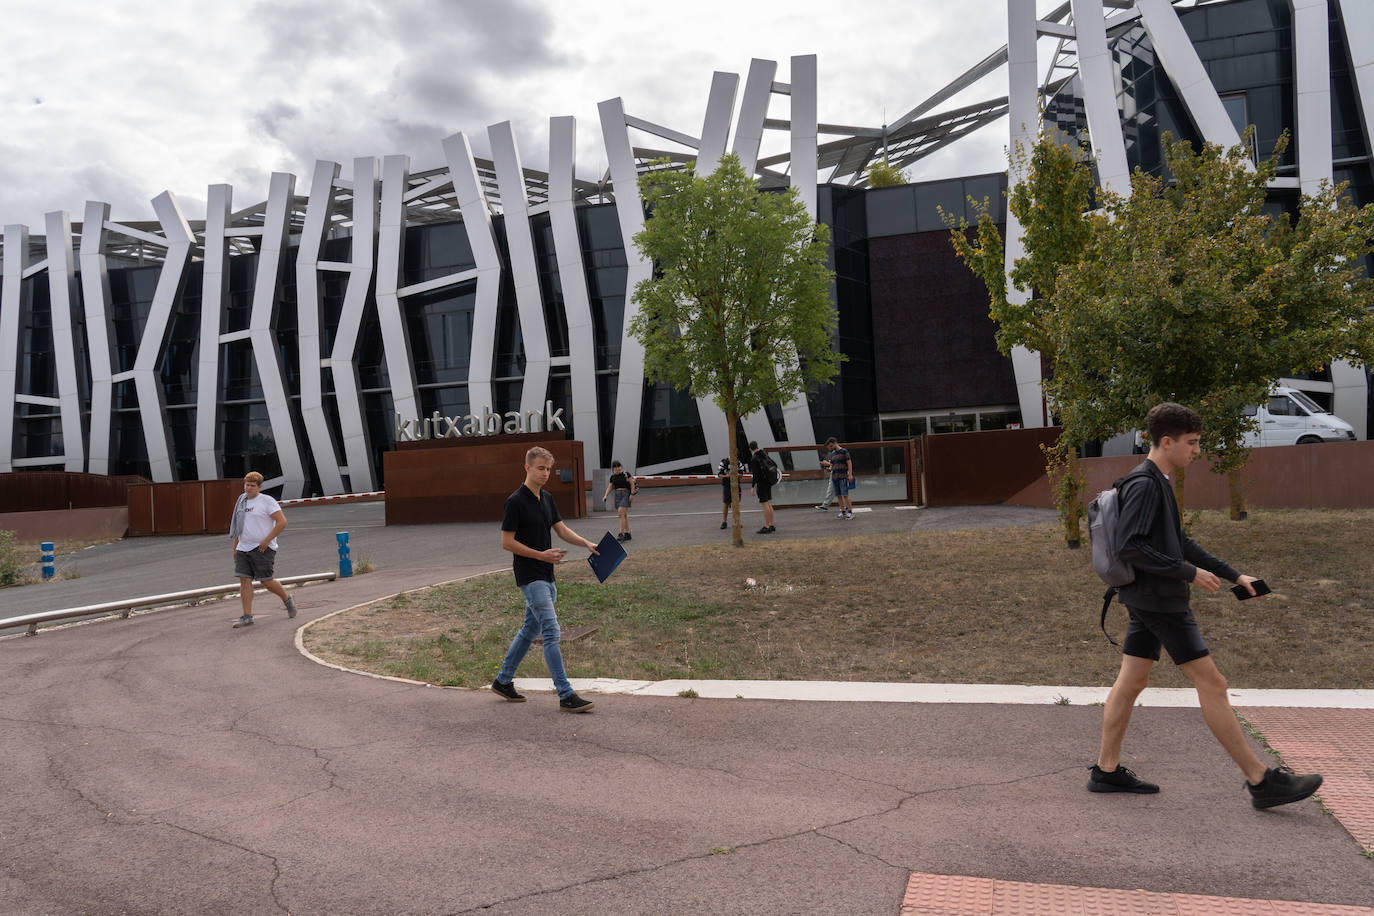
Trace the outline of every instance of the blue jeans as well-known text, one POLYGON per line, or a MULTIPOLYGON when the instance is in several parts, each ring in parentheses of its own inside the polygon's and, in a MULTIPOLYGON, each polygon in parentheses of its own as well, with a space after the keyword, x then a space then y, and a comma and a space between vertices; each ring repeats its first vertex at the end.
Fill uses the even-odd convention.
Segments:
POLYGON ((570 696, 574 691, 565 673, 560 647, 561 631, 556 617, 555 604, 557 590, 554 582, 538 580, 519 587, 526 598, 526 612, 523 626, 512 641, 496 679, 504 683, 512 681, 516 671, 536 637, 542 637, 545 663, 560 698, 570 696))

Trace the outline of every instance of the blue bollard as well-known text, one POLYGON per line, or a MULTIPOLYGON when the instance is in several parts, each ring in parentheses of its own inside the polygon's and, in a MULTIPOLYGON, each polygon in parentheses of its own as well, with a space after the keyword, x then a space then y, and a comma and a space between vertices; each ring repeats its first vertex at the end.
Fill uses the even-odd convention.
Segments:
POLYGON ((44 581, 52 579, 55 575, 54 558, 54 554, 55 546, 53 542, 42 542, 40 546, 42 553, 41 557, 42 563, 42 578, 44 581))
POLYGON ((349 537, 349 532, 336 532, 336 538, 338 543, 339 565, 339 574, 340 578, 344 578, 351 577, 353 573, 352 564, 350 556, 349 537))

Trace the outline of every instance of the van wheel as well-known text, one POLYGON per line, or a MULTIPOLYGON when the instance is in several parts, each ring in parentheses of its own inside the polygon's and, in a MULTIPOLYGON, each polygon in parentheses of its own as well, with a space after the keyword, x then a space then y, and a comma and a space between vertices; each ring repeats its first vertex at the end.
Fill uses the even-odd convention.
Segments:
POLYGON ((1323 441, 1320 437, 1312 436, 1303 436, 1297 440, 1297 445, 1305 445, 1318 444, 1323 441))

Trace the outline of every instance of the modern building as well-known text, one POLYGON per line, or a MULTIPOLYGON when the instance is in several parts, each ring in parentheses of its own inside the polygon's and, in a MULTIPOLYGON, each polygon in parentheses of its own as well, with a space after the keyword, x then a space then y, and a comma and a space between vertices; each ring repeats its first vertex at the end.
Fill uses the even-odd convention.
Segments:
MULTIPOLYGON (((699 132, 667 127, 627 113, 621 98, 600 103, 598 122, 610 168, 593 181, 574 172, 575 121, 551 118, 547 173, 524 168, 509 122, 487 128, 493 159, 476 158, 463 132, 443 140, 444 167, 412 172, 406 155, 317 163, 303 194, 293 174, 273 174, 267 200, 236 206, 230 185, 210 185, 206 220, 189 222, 170 191, 152 199, 153 222, 113 222, 108 203, 88 201, 79 218, 55 209, 39 229, 7 224, 0 259, 0 471, 40 467, 143 475, 161 481, 220 478, 260 469, 285 497, 380 489, 383 454, 399 439, 561 427, 586 442, 588 462, 606 467, 614 456, 644 474, 709 469, 728 447, 723 417, 714 405, 644 381, 642 349, 626 332, 633 288, 653 270, 627 242, 643 224, 636 175, 662 157, 708 171, 729 150, 768 188, 791 187, 832 231, 839 348, 849 357, 834 385, 744 420, 742 434, 768 444, 810 444, 833 434, 847 441, 1046 423, 1036 353, 998 354, 982 285, 952 254, 945 217, 975 218, 972 198, 1004 215, 1005 173, 869 189, 865 171, 880 156, 902 169, 1008 115, 1012 145, 1034 136, 1039 110, 1069 133, 1088 128, 1104 186, 1126 188, 1131 167, 1159 170, 1161 131, 1233 145, 1246 124, 1255 123, 1260 156, 1284 128, 1295 134, 1273 200, 1288 207, 1323 180, 1348 181, 1356 203, 1374 202, 1369 133, 1374 120, 1374 5, 1360 0, 1073 0, 1039 19, 1034 0, 1008 0, 1009 42, 891 124, 866 128, 818 123, 816 57, 753 61, 746 75, 714 74, 699 132), (1000 70, 1008 92, 978 103, 949 106, 950 99, 1000 70), (784 134, 786 153, 763 155, 765 132, 784 134), (787 120, 769 116, 777 96, 789 96, 787 120)), ((1367 369, 1343 364, 1296 382, 1367 435, 1370 399, 1367 369)), ((1019 233, 1013 221, 1007 256, 1016 256, 1019 233)))

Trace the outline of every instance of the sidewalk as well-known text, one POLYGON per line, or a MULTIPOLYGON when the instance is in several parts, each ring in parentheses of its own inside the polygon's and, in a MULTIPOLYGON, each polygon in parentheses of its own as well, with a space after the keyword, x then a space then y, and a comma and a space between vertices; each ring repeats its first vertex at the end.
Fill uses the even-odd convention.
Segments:
MULTIPOLYGON (((1066 888, 1144 889, 1154 895, 1140 912, 1184 912, 1192 897, 1249 898, 1248 908, 1185 912, 1278 912, 1269 899, 1354 907, 1374 901, 1374 859, 1315 800, 1260 813, 1249 806, 1239 777, 1194 710, 1166 705, 1139 710, 1128 743, 1129 764, 1165 787, 1158 796, 1097 796, 1083 790, 1102 712, 1085 696, 1066 705, 1007 695, 986 703, 969 686, 691 683, 702 699, 683 699, 667 681, 626 693, 600 692, 593 715, 561 715, 549 692, 509 705, 486 692, 435 688, 348 673, 313 663, 296 651, 295 633, 313 619, 417 587, 504 565, 488 526, 448 531, 358 528, 354 538, 381 556, 410 556, 412 564, 378 563, 378 572, 298 589, 299 618, 291 621, 263 596, 258 627, 233 632, 233 600, 0 640, 0 792, 0 911, 20 913, 160 912, 499 913, 992 913, 979 900, 1064 904, 1066 888), (979 882, 969 909, 932 909, 940 875, 979 882), (736 697, 792 688, 827 695, 829 703, 736 697), (927 702, 941 691, 965 692, 964 702, 927 702)), ((1341 698, 1365 708, 1319 710, 1248 706, 1241 711, 1293 765, 1327 773, 1322 799, 1344 820, 1338 779, 1369 787, 1374 716, 1363 693, 1341 698)), ((329 543, 341 517, 296 511, 285 559, 308 552, 311 526, 329 543)), ((687 513, 655 518, 636 507, 636 545, 690 535, 687 513)), ((124 543, 108 577, 121 588, 149 575, 139 543, 124 543)), ((179 566, 219 571, 223 545, 216 541, 179 559, 179 566)), ((889 511, 880 524, 948 522, 923 510, 889 511)), ((800 537, 805 525, 787 513, 778 525, 800 537)), ((1095 912, 1081 901, 1059 912, 1095 912)))

